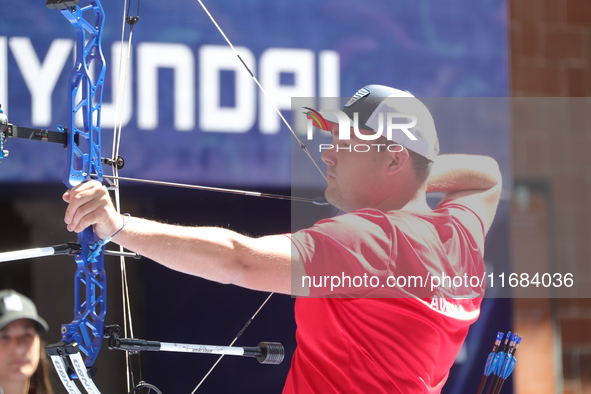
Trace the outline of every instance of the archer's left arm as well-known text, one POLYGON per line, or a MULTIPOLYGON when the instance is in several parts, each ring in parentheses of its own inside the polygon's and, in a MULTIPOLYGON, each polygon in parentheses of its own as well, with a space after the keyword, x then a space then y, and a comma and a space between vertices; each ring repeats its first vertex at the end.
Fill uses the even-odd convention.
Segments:
POLYGON ((139 218, 126 218, 116 212, 106 189, 97 182, 86 182, 65 193, 64 200, 69 203, 65 218, 69 230, 78 232, 92 224, 98 236, 103 239, 110 237, 127 222, 123 229, 113 237, 113 241, 128 249, 140 254, 174 270, 222 283, 233 284, 251 289, 292 294, 292 272, 296 274, 304 271, 298 254, 292 247, 291 240, 284 235, 274 235, 258 238, 251 238, 227 229, 211 227, 188 227, 171 225, 139 218))

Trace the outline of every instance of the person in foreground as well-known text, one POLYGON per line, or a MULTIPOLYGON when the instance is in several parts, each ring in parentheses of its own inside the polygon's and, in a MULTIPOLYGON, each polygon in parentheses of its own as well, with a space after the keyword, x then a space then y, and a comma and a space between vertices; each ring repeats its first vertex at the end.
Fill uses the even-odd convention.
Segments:
POLYGON ((48 325, 37 313, 34 303, 28 298, 12 290, 1 290, 0 295, 0 394, 53 394, 50 382, 48 365, 44 347, 42 346, 39 334, 48 330, 48 325))
POLYGON ((258 290, 298 295, 295 305, 297 345, 283 393, 439 393, 472 323, 477 320, 484 289, 478 286, 445 284, 444 278, 480 278, 484 273, 483 253, 485 236, 494 218, 501 189, 501 177, 496 161, 484 156, 438 155, 438 141, 433 120, 426 107, 409 93, 379 85, 368 85, 357 92, 342 110, 351 119, 357 118, 359 131, 352 127, 349 139, 336 123, 322 122, 333 134, 332 146, 324 151, 322 159, 327 166, 326 200, 346 214, 320 221, 310 228, 292 233, 253 238, 222 228, 182 227, 136 218, 128 218, 116 213, 106 189, 97 182, 84 183, 64 193, 64 200, 69 203, 64 217, 68 230, 78 232, 91 225, 99 237, 106 238, 172 269, 211 280, 258 290), (374 141, 367 141, 393 113, 405 118, 414 113, 416 122, 406 123, 415 138, 410 140, 403 127, 374 141), (426 202, 426 192, 441 192, 445 196, 433 211, 426 202), (372 148, 355 149, 356 144, 372 148))

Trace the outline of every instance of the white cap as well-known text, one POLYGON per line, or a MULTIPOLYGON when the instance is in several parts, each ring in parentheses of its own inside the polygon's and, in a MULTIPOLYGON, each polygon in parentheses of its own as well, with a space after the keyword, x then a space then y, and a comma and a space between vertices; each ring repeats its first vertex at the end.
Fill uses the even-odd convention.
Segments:
MULTIPOLYGON (((354 120, 357 116, 357 126, 361 129, 376 131, 382 130, 383 136, 432 161, 438 155, 439 147, 436 129, 432 116, 425 104, 408 92, 381 85, 367 85, 355 93, 344 106, 341 112, 345 113, 350 121, 350 125, 354 127, 354 120), (399 128, 393 128, 391 133, 386 133, 387 128, 387 122, 393 122, 393 119, 406 119, 395 123, 399 128)), ((334 111, 323 110, 315 113, 322 115, 324 121, 339 125, 339 120, 334 111)), ((328 129, 317 123, 314 125, 322 129, 328 129)))

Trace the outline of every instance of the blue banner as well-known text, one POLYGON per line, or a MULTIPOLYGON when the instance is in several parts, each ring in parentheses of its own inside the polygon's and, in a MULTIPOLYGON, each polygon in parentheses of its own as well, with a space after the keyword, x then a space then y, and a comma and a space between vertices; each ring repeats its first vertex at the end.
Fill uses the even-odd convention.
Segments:
MULTIPOLYGON (((121 58, 126 62, 127 50, 121 51, 120 37, 122 11, 120 2, 105 1, 106 21, 103 48, 107 64, 102 123, 104 153, 109 155, 115 118, 121 119, 123 126, 121 153, 127 164, 121 175, 141 178, 209 184, 255 186, 290 186, 289 133, 272 106, 277 106, 289 119, 290 97, 326 97, 349 96, 362 86, 373 83, 395 86, 422 97, 467 96, 505 96, 507 92, 507 50, 506 5, 504 0, 470 1, 383 1, 362 2, 350 0, 261 1, 240 2, 228 0, 210 2, 210 11, 268 93, 268 99, 260 92, 196 0, 175 0, 171 2, 143 2, 134 32, 128 77, 117 84, 121 58), (126 86, 116 118, 116 85, 126 86)), ((73 58, 73 34, 70 26, 57 11, 47 9, 41 1, 24 0, 2 5, 3 21, 0 25, 0 101, 11 123, 21 126, 54 129, 67 122, 67 82, 73 58)), ((60 180, 65 164, 65 156, 58 145, 10 139, 5 144, 10 153, 0 168, 0 182, 51 182, 60 180)))

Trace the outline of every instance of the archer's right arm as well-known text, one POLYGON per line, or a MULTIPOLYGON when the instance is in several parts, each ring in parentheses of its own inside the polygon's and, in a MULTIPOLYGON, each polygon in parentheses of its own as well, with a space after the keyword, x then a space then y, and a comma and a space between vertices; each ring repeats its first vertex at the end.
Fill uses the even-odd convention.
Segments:
POLYGON ((439 155, 435 160, 428 182, 427 192, 442 192, 446 194, 441 201, 453 200, 469 208, 479 216, 484 226, 485 234, 489 230, 494 218, 499 201, 502 187, 502 179, 498 164, 492 157, 473 155, 455 154, 439 155))

